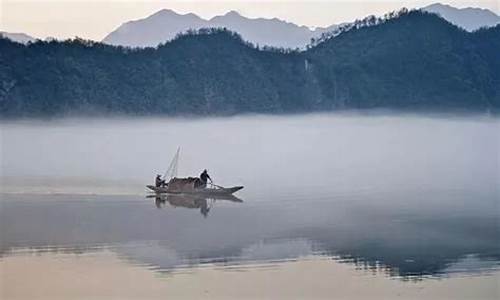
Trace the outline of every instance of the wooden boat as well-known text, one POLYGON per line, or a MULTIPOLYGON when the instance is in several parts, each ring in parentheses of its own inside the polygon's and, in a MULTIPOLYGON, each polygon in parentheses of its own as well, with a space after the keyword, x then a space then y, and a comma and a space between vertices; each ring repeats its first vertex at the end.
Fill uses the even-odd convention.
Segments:
POLYGON ((168 169, 163 178, 171 178, 164 186, 147 185, 146 187, 157 194, 173 194, 196 195, 209 198, 218 198, 231 195, 239 190, 243 189, 243 186, 225 187, 220 186, 210 183, 202 187, 201 179, 195 177, 181 178, 177 177, 179 154, 180 149, 178 148, 176 153, 168 169))
POLYGON ((157 187, 153 185, 147 185, 147 189, 148 188, 156 193, 180 194, 195 195, 210 197, 215 197, 220 196, 231 195, 239 190, 243 189, 243 186, 239 186, 229 187, 228 188, 217 186, 201 188, 171 189, 168 185, 164 187, 157 187))

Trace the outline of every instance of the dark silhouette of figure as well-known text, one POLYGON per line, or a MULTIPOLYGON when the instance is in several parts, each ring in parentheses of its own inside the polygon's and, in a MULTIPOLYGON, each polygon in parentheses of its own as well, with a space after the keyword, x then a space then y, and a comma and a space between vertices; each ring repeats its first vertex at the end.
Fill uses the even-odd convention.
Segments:
POLYGON ((212 184, 212 180, 208 174, 207 170, 206 169, 200 174, 201 186, 199 187, 205 188, 207 184, 207 182, 209 179, 212 184))
POLYGON ((161 209, 165 204, 166 200, 160 196, 158 194, 155 198, 155 204, 158 209, 161 209))
POLYGON ((210 210, 210 208, 208 204, 206 199, 204 199, 199 202, 200 208, 200 212, 205 218, 207 217, 210 210))
POLYGON ((161 179, 161 175, 158 174, 155 179, 155 186, 158 187, 164 187, 166 183, 164 182, 166 181, 161 179))

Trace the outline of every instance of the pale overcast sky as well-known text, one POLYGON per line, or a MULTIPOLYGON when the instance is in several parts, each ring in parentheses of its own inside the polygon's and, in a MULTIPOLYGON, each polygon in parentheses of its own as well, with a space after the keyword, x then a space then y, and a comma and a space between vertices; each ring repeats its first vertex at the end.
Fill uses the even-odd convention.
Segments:
MULTIPOLYGON (((168 8, 180 13, 194 13, 204 18, 210 18, 214 16, 223 14, 231 10, 235 10, 244 16, 254 18, 259 17, 276 18, 312 27, 323 26, 349 21, 372 14, 378 15, 404 7, 412 8, 425 6, 439 1, 437 0, 420 0, 406 1, 384 0, 356 0, 352 1, 340 0, 307 1, 263 0, 188 1, 140 0, 25 0, 0 0, 0 31, 15 32, 22 32, 40 38, 53 37, 63 39, 77 36, 89 39, 100 40, 110 32, 126 21, 143 18, 161 9, 168 8)), ((468 7, 476 7, 487 8, 500 15, 500 0, 472 1, 462 1, 444 0, 440 3, 449 4, 459 8, 468 7)))

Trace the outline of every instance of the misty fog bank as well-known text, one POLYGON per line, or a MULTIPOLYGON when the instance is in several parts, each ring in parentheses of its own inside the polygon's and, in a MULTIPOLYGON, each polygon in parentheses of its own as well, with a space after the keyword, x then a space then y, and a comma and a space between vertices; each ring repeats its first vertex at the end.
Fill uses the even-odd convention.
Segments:
POLYGON ((470 117, 456 117, 383 114, 376 115, 344 114, 310 114, 290 116, 246 116, 197 119, 181 118, 91 119, 62 119, 50 121, 30 120, 1 123, 1 164, 2 192, 97 193, 143 193, 145 184, 151 183, 155 174, 163 174, 179 145, 181 147, 180 176, 196 176, 206 167, 216 183, 224 185, 246 185, 244 193, 263 193, 276 191, 320 188, 340 192, 393 188, 416 190, 427 187, 464 189, 481 187, 493 192, 499 180, 500 119, 482 116, 470 117))

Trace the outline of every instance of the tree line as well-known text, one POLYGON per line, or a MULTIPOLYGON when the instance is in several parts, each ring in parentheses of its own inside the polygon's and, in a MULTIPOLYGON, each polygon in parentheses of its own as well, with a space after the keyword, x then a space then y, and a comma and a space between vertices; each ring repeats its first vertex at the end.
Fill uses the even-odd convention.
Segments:
POLYGON ((96 114, 175 115, 194 115, 233 114, 245 112, 280 113, 341 109, 380 108, 440 110, 453 109, 482 111, 499 109, 500 105, 500 86, 498 54, 500 50, 500 26, 469 33, 456 27, 435 15, 419 11, 400 10, 379 18, 373 16, 344 25, 312 42, 307 50, 289 49, 257 46, 243 40, 240 35, 224 28, 190 30, 155 48, 138 49, 108 45, 78 38, 64 41, 40 41, 24 45, 0 38, 0 116, 5 117, 18 117, 96 114))

